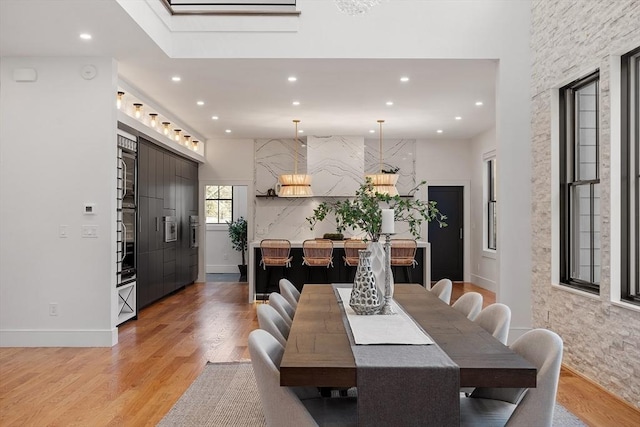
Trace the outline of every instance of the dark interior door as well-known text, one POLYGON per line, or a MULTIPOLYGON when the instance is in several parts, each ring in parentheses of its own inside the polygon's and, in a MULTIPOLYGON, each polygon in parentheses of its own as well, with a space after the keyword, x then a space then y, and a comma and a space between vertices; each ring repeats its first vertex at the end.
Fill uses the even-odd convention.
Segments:
POLYGON ((464 209, 463 194, 464 186, 428 186, 428 200, 437 202, 437 206, 441 213, 447 216, 447 227, 441 228, 436 220, 429 223, 428 239, 431 245, 431 280, 435 281, 445 278, 455 281, 463 281, 463 267, 464 259, 463 240, 464 232, 463 227, 464 209))

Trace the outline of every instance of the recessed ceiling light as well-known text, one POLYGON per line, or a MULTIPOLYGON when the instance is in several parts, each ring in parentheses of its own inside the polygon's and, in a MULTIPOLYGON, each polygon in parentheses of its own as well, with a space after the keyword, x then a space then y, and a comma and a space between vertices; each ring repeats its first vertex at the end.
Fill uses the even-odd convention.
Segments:
POLYGON ((392 106, 394 103, 391 101, 387 101, 386 104, 388 106, 392 106))
POLYGON ((444 132, 443 131, 442 129, 438 129, 436 132, 440 134, 444 132))
POLYGON ((483 104, 483 102, 481 101, 476 101, 475 104, 477 106, 482 106, 483 104))
POLYGON ((230 133, 233 132, 229 129, 226 129, 225 132, 226 133, 230 133))
POLYGON ((92 38, 91 34, 87 33, 82 33, 78 36, 82 39, 85 40, 91 40, 92 38))
POLYGON ((293 76, 289 76, 291 77, 288 77, 288 81, 290 82, 294 82, 297 81, 297 77, 293 76))
POLYGON ((199 106, 203 106, 205 104, 204 101, 197 101, 197 105, 199 106))
POLYGON ((300 102, 298 101, 294 101, 293 100, 292 105, 297 106, 301 105, 300 104, 300 102))
POLYGON ((212 120, 218 120, 219 118, 219 117, 214 115, 214 116, 211 117, 212 120))
POLYGON ((461 116, 457 116, 456 115, 455 120, 462 120, 462 117, 461 116))
POLYGON ((179 76, 173 76, 172 79, 172 81, 176 82, 180 82, 181 81, 181 77, 179 76))
POLYGON ((400 78, 400 81, 403 82, 407 82, 409 81, 409 77, 404 76, 400 78))
POLYGON ((374 132, 375 134, 375 130, 371 129, 370 131, 369 129, 369 133, 373 134, 374 132))

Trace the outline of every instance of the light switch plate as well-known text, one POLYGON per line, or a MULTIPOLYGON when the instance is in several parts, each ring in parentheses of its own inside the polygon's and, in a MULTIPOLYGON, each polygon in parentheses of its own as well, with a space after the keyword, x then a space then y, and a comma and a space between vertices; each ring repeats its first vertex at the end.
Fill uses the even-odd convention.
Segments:
POLYGON ((81 234, 83 238, 97 238, 98 236, 98 226, 96 225, 83 225, 81 230, 81 234))

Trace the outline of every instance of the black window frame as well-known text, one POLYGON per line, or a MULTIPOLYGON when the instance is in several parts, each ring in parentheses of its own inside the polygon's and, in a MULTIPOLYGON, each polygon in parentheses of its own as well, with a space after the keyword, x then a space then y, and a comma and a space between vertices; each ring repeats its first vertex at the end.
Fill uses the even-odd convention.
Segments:
POLYGON ((486 207, 487 211, 486 230, 486 249, 491 250, 497 250, 497 218, 496 181, 496 167, 497 169, 496 157, 492 157, 486 160, 487 184, 486 195, 487 193, 487 203, 486 207), (491 243, 491 242, 493 242, 493 247, 491 243))
POLYGON ((231 216, 230 221, 233 221, 234 216, 233 215, 234 208, 233 197, 234 189, 232 185, 206 185, 205 187, 205 223, 211 225, 215 225, 219 224, 226 225, 228 222, 220 222, 220 214, 219 201, 231 201, 231 216), (218 187, 218 196, 220 193, 220 187, 231 187, 231 194, 230 198, 220 198, 222 197, 214 198, 210 198, 206 197, 207 196, 206 187, 218 187), (207 209, 206 208, 206 204, 211 201, 218 201, 218 222, 208 222, 207 220, 208 216, 206 214, 207 209))
POLYGON ((640 120, 637 116, 640 112, 640 84, 632 84, 633 79, 637 82, 640 78, 640 46, 621 57, 621 159, 622 163, 621 202, 622 227, 621 232, 621 300, 640 305, 640 263, 638 259, 640 248, 640 221, 637 217, 640 213, 640 120), (635 248, 635 260, 631 259, 632 254, 631 247, 635 248), (636 112, 636 118, 632 117, 632 112, 636 112), (632 178, 636 182, 631 185, 632 178), (631 200, 635 200, 632 207, 631 200), (632 88, 635 93, 631 93, 632 88))
POLYGON ((559 122, 560 142, 560 284, 591 293, 599 295, 600 285, 593 281, 595 273, 594 242, 594 197, 595 185, 600 185, 600 143, 599 139, 600 119, 599 93, 600 79, 600 72, 597 70, 592 73, 576 80, 561 88, 559 94, 560 118, 559 122), (596 86, 596 179, 576 180, 575 149, 576 134, 575 99, 578 90, 595 82, 596 86), (571 262, 573 239, 572 229, 574 224, 571 206, 572 187, 583 186, 588 185, 590 190, 591 229, 590 261, 591 271, 590 275, 591 281, 586 281, 572 277, 571 262))

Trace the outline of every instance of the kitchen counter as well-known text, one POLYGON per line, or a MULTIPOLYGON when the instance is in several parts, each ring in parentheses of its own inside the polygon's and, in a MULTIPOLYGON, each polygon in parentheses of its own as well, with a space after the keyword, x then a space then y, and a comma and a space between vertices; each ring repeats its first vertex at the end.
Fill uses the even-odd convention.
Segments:
MULTIPOLYGON (((316 282, 342 283, 351 281, 356 268, 351 268, 344 265, 343 257, 344 240, 334 241, 333 266, 328 268, 326 272, 327 280, 319 272, 322 268, 313 268, 311 277, 307 273, 307 267, 302 265, 302 247, 303 241, 291 241, 293 259, 290 267, 287 271, 288 278, 300 289, 305 282, 316 282)), ((249 303, 255 302, 256 295, 276 290, 277 277, 282 277, 283 270, 277 267, 272 269, 271 286, 267 282, 268 273, 259 265, 261 259, 260 246, 260 241, 249 242, 248 264, 249 303)), ((430 284, 430 243, 423 241, 417 241, 418 249, 416 255, 417 266, 411 270, 411 274, 413 283, 430 284)), ((401 280, 406 281, 403 274, 398 275, 401 280)))

